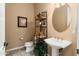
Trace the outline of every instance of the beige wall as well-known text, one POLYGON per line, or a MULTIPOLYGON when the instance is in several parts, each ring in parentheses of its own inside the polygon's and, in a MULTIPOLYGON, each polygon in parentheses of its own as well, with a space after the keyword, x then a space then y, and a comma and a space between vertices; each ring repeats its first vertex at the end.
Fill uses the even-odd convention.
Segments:
POLYGON ((5 24, 6 22, 6 27, 5 25, 6 29, 6 41, 8 42, 8 46, 7 49, 15 48, 21 46, 23 46, 25 42, 33 39, 34 31, 34 26, 35 28, 34 23, 34 5, 29 3, 30 4, 20 4, 22 3, 15 4, 11 4, 7 3, 6 6, 5 11, 6 9, 5 13, 6 11, 5 15, 6 13, 5 17, 6 16, 5 18, 6 20, 5 24), (17 16, 20 16, 27 17, 27 28, 18 28, 17 25, 17 16), (23 37, 24 38, 21 42, 20 38, 23 37))
POLYGON ((72 16, 71 20, 72 18, 71 25, 68 29, 63 32, 59 32, 55 31, 52 25, 52 18, 53 12, 56 6, 57 5, 51 4, 43 4, 39 3, 41 4, 35 4, 35 14, 37 14, 42 11, 46 11, 47 9, 47 16, 48 14, 47 18, 48 16, 47 22, 48 20, 48 37, 57 37, 61 38, 72 41, 72 45, 65 49, 64 48, 63 54, 69 56, 67 55, 72 55, 70 56, 75 55, 76 55, 76 49, 75 51, 76 47, 76 36, 75 32, 76 26, 76 19, 77 15, 76 17, 77 13, 77 4, 69 4, 69 5, 71 9, 71 18, 72 16))

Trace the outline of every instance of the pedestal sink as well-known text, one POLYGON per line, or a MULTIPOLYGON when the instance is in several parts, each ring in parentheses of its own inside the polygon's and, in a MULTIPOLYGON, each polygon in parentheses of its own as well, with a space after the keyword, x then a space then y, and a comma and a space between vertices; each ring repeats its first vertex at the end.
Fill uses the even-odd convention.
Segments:
POLYGON ((58 56, 59 54, 59 49, 62 48, 64 49, 65 48, 69 46, 72 42, 67 40, 63 40, 54 38, 49 38, 44 40, 48 45, 52 47, 52 56, 58 56))

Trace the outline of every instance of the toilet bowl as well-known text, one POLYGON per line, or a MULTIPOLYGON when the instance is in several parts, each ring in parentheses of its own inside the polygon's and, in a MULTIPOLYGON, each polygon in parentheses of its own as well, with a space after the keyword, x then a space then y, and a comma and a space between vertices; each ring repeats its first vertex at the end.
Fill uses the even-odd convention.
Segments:
POLYGON ((32 55, 33 54, 34 46, 32 41, 28 42, 26 42, 25 45, 26 49, 26 53, 29 55, 32 55))

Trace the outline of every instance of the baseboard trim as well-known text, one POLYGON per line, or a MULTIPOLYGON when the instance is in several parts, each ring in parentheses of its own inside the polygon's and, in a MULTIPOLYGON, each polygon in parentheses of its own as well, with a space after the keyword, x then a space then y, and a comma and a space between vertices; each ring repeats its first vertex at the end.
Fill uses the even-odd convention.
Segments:
POLYGON ((20 47, 12 48, 5 51, 8 52, 20 49, 24 47, 25 46, 18 46, 20 47))

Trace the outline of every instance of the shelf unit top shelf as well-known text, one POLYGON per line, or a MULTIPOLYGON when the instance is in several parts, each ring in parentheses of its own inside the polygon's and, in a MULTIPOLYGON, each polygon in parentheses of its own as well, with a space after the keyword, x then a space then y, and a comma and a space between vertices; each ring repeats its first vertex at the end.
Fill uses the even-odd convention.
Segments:
POLYGON ((36 18, 37 21, 42 21, 48 19, 45 17, 43 18, 36 18))

